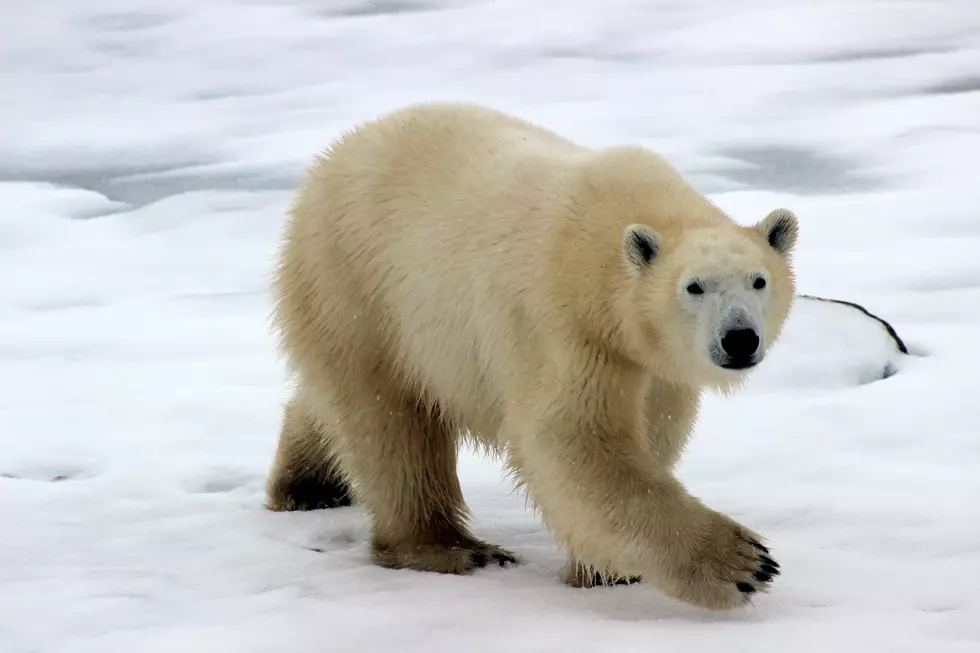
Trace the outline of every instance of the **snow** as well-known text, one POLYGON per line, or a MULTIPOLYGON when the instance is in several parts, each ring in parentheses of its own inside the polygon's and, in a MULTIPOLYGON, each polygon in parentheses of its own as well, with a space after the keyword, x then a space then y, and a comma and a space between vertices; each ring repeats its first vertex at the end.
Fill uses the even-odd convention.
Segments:
POLYGON ((976 335, 980 326, 980 15, 973 1, 855 0, 611 1, 257 0, 48 0, 0 9, 0 333, 0 649, 3 653, 458 651, 974 652, 980 649, 980 450, 976 335), (298 176, 315 152, 352 124, 403 104, 428 99, 469 99, 522 115, 589 145, 634 142, 659 149, 741 222, 753 222, 778 205, 793 208, 803 223, 796 268, 801 292, 859 303, 894 324, 912 354, 900 355, 880 324, 845 306, 802 299, 773 355, 738 396, 709 396, 679 474, 695 494, 766 535, 785 572, 750 609, 717 615, 673 602, 646 585, 575 591, 559 583, 563 555, 493 462, 466 451, 459 468, 477 534, 519 552, 526 564, 457 578, 369 566, 365 514, 358 508, 308 513, 272 514, 260 506, 287 387, 269 323, 268 282, 284 210, 298 176))

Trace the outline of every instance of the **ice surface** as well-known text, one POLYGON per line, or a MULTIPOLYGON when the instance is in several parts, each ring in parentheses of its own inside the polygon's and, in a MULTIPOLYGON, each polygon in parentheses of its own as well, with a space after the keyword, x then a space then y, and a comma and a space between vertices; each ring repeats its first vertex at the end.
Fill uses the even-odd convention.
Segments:
POLYGON ((3 653, 457 651, 975 652, 980 649, 980 406, 980 213, 980 14, 973 0, 585 1, 285 0, 47 0, 0 9, 0 486, 0 649, 3 653), (770 592, 745 611, 717 615, 674 603, 645 585, 574 591, 558 581, 563 555, 493 463, 467 451, 459 468, 478 534, 518 551, 526 565, 459 578, 379 569, 368 564, 365 515, 358 509, 275 515, 260 507, 287 388, 269 324, 268 278, 289 193, 313 154, 349 125, 411 101, 470 99, 531 118, 591 146, 630 142, 660 149, 738 220, 751 223, 780 204, 794 209, 803 221, 797 267, 801 292, 858 302, 895 325, 913 354, 898 355, 880 325, 841 305, 801 301, 771 359, 735 398, 709 397, 679 473, 693 492, 767 536, 785 571, 770 592))

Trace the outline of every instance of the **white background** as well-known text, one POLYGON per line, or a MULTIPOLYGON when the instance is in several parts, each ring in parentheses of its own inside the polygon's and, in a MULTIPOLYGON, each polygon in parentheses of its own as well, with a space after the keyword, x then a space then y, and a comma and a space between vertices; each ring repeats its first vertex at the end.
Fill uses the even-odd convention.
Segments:
POLYGON ((487 1, 365 0, 38 0, 3 4, 0 15, 0 650, 11 653, 487 651, 974 652, 980 650, 980 353, 980 12, 974 0, 487 1), (860 302, 896 325, 915 355, 891 355, 880 330, 835 306, 801 304, 766 369, 736 398, 709 397, 680 472, 694 493, 765 535, 785 573, 747 610, 719 615, 674 603, 646 585, 573 591, 558 579, 564 556, 492 462, 465 455, 460 470, 478 534, 517 551, 527 564, 456 578, 369 566, 362 509, 273 515, 260 506, 287 388, 269 324, 268 280, 285 209, 300 172, 343 128, 404 104, 428 99, 470 99, 529 118, 587 145, 642 144, 661 151, 739 222, 752 223, 779 205, 794 209, 802 225, 797 263, 800 291, 860 302), (868 384, 887 363, 899 373, 868 384))

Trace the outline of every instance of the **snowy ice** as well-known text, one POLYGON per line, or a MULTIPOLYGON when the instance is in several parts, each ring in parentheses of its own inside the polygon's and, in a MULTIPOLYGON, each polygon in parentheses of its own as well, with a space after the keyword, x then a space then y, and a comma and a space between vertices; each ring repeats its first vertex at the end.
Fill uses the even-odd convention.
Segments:
POLYGON ((43 0, 0 8, 0 577, 0 653, 542 652, 980 652, 980 177, 980 11, 975 0, 603 0, 331 0, 43 0), (789 206, 802 220, 796 267, 801 293, 856 302, 893 324, 911 351, 900 355, 881 326, 850 307, 807 299, 797 304, 780 345, 736 397, 709 396, 679 473, 694 494, 764 534, 784 569, 771 590, 744 610, 717 614, 678 604, 645 585, 574 591, 559 582, 563 554, 493 461, 465 451, 459 469, 478 535, 517 551, 526 564, 456 577, 379 569, 368 562, 366 517, 360 508, 281 514, 262 509, 263 489, 288 388, 270 324, 269 278, 285 209, 302 169, 344 128, 404 104, 431 99, 468 99, 518 114, 588 145, 641 144, 661 151, 739 222, 752 223, 777 206, 789 206))

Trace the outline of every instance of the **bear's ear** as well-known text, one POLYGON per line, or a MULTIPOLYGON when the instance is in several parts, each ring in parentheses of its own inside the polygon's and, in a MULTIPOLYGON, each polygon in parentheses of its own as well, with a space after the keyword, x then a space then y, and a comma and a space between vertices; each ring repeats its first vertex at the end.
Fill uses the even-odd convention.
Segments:
POLYGON ((772 211, 759 223, 755 227, 762 235, 771 247, 784 256, 788 255, 796 244, 798 233, 798 222, 796 216, 788 209, 780 208, 772 211))
POLYGON ((647 226, 639 224, 631 224, 623 231, 623 253, 626 260, 636 271, 640 272, 646 269, 656 257, 663 242, 658 234, 647 226))

